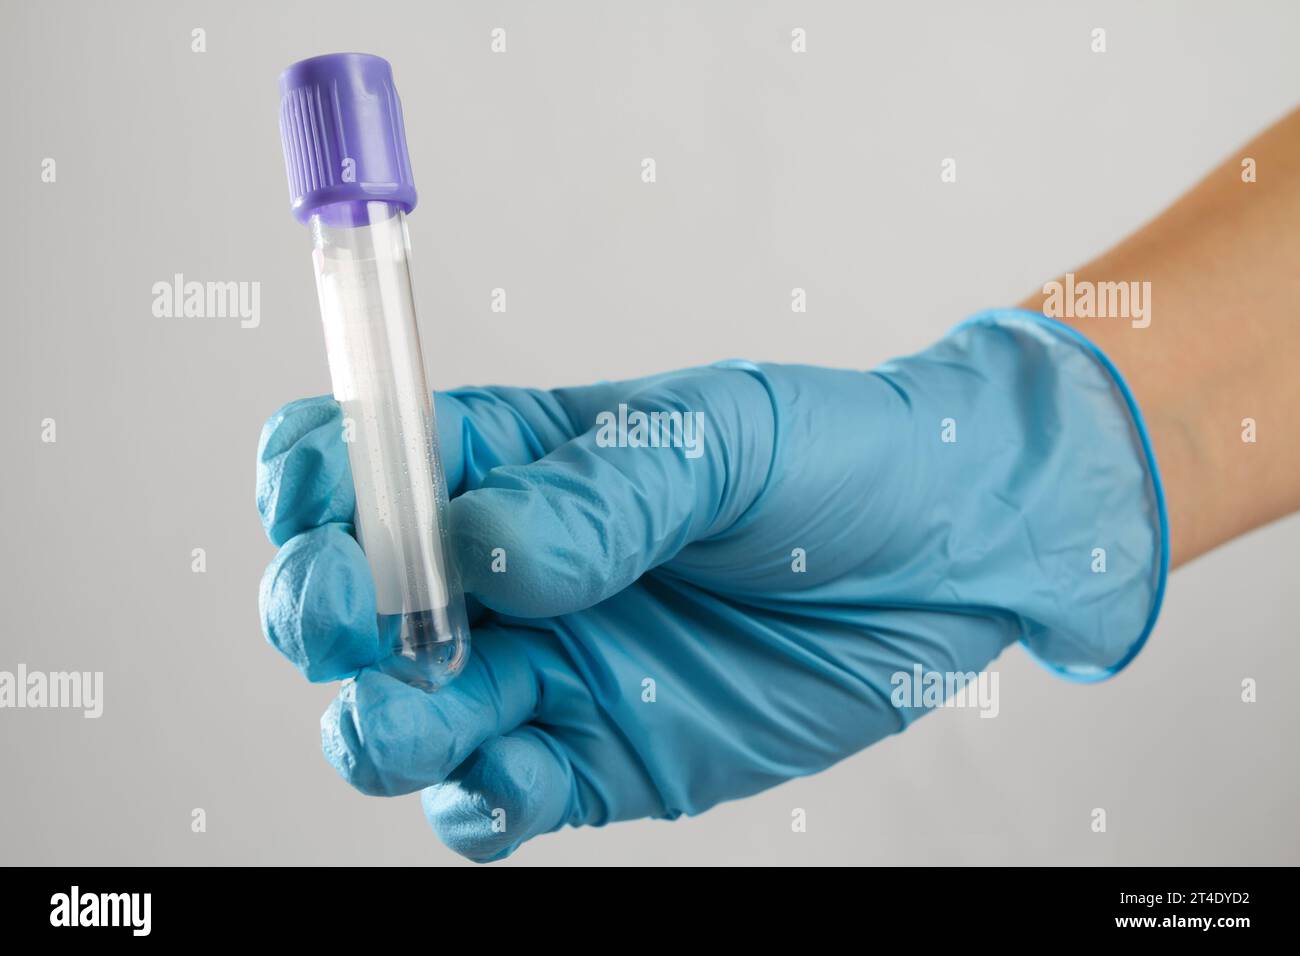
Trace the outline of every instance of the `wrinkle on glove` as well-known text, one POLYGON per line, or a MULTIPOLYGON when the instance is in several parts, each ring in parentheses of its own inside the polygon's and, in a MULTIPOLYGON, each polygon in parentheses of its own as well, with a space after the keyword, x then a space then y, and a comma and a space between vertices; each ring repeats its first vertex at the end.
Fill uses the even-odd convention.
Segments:
POLYGON ((1167 523, 1157 467, 1138 408, 1117 370, 1091 343, 1069 328, 1032 312, 1006 310, 985 313, 968 320, 929 350, 876 369, 908 402, 910 418, 922 425, 952 418, 957 440, 918 456, 903 508, 915 514, 928 507, 932 517, 921 544, 944 555, 944 562, 897 562, 907 572, 877 581, 879 601, 915 600, 968 613, 1004 613, 1016 619, 1023 641, 1036 658, 1063 676, 1080 681, 1099 680, 1120 671, 1137 653, 1156 622, 1168 568, 1167 523), (1104 551, 1105 571, 1092 571, 1104 551))

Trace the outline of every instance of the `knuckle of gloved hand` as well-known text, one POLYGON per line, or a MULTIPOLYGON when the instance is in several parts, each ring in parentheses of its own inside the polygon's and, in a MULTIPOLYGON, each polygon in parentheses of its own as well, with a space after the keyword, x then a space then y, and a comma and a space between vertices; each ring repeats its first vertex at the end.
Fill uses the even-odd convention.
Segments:
POLYGON ((562 503, 563 513, 557 512, 554 497, 538 493, 532 478, 523 477, 527 466, 499 468, 493 473, 492 486, 483 493, 472 491, 452 501, 448 513, 449 534, 467 593, 497 612, 524 617, 542 617, 573 610, 599 581, 593 579, 591 555, 599 553, 599 541, 574 540, 575 533, 604 523, 574 519, 575 514, 599 506, 575 492, 562 503), (509 574, 494 572, 498 555, 508 556, 509 574))
POLYGON ((498 738, 469 758, 451 781, 423 791, 422 802, 426 817, 437 838, 455 852, 477 862, 488 862, 508 856, 521 843, 531 835, 530 828, 546 795, 538 791, 529 761, 511 759, 510 748, 527 746, 507 738, 498 738))
MULTIPOLYGON (((518 837, 494 825, 494 809, 485 795, 466 793, 455 783, 438 786, 425 791, 422 801, 426 818, 437 839, 445 846, 460 855, 476 863, 494 862, 510 855, 523 840, 518 837)), ((507 819, 499 815, 495 819, 507 819)))
POLYGON ((321 720, 323 753, 343 779, 362 793, 373 796, 394 796, 410 793, 429 785, 432 772, 427 759, 429 731, 417 694, 423 694, 390 678, 378 677, 372 672, 363 672, 357 680, 344 686, 321 720))
POLYGON ((281 549, 264 576, 259 600, 265 637, 312 682, 336 680, 354 673, 374 660, 377 652, 373 587, 365 573, 358 545, 337 525, 326 525, 291 538, 281 549))
POLYGON ((339 521, 351 515, 354 505, 353 489, 343 437, 342 409, 331 399, 310 399, 288 406, 270 420, 264 430, 257 471, 257 504, 266 531, 274 543, 281 544, 295 533, 332 517, 339 521))
POLYGON ((259 441, 259 459, 268 459, 284 452, 305 433, 324 423, 341 417, 341 406, 330 396, 314 396, 290 401, 275 411, 264 424, 259 441))

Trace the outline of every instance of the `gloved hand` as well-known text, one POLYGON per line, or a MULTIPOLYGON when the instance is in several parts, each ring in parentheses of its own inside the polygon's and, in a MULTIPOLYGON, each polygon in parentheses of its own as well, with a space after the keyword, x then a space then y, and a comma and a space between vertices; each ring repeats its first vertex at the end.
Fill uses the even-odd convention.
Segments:
POLYGON ((291 403, 271 418, 261 436, 257 500, 268 535, 281 548, 262 582, 261 605, 267 637, 313 682, 350 678, 321 720, 324 753, 344 778, 365 793, 391 795, 421 790, 425 814, 443 843, 476 861, 500 860, 529 838, 565 826, 694 813, 828 766, 907 725, 925 710, 890 700, 896 672, 976 673, 1018 639, 1052 667, 1079 680, 1107 676, 1131 659, 1155 621, 1166 568, 1162 495, 1136 409, 1109 363, 1076 333, 1026 312, 979 315, 924 352, 866 372, 732 362, 626 382, 547 391, 506 388, 464 389, 435 397, 450 494, 451 543, 474 609, 473 656, 459 680, 431 695, 368 668, 379 654, 372 579, 352 530, 352 488, 338 406, 327 397, 291 403), (599 415, 621 407, 704 415, 699 448, 628 447, 599 415))

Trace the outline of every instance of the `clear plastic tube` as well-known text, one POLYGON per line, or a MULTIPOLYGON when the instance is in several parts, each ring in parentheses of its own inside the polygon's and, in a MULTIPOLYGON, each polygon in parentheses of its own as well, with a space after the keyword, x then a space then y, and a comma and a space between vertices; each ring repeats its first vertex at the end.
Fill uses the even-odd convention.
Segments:
POLYGON ((465 666, 471 644, 459 577, 449 557, 446 531, 447 489, 440 459, 431 395, 425 375, 414 305, 405 214, 396 204, 372 201, 339 203, 323 207, 310 217, 316 276, 333 392, 344 413, 344 433, 356 494, 356 529, 374 578, 379 634, 386 655, 379 668, 410 684, 432 691, 444 685, 465 666))

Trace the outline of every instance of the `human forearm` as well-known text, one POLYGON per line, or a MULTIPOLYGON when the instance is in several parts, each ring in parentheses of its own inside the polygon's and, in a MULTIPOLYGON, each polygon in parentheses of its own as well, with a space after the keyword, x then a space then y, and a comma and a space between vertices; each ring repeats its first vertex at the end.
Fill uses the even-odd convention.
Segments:
MULTIPOLYGON (((1057 316, 1092 339, 1123 372, 1146 418, 1162 473, 1169 510, 1172 562, 1175 567, 1246 531, 1300 508, 1300 228, 1300 114, 1297 110, 1242 148, 1153 222, 1074 274, 1073 283, 1150 282, 1149 325, 1116 317, 1057 316), (1243 158, 1254 159, 1258 181, 1243 182, 1243 158), (1256 442, 1243 441, 1244 418, 1255 421, 1256 442)), ((1025 300, 1025 308, 1060 313, 1045 290, 1025 300)))

